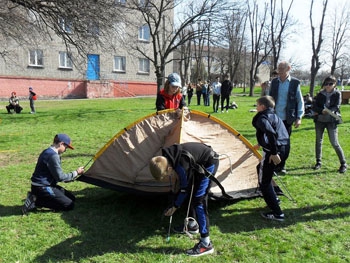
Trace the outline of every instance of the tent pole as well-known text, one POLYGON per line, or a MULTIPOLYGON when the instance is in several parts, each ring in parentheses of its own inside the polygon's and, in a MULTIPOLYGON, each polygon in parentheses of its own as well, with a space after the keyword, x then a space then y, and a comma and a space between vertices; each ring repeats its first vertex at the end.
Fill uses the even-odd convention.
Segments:
POLYGON ((295 199, 293 198, 285 184, 284 184, 282 180, 279 175, 275 172, 274 171, 274 176, 277 177, 277 178, 281 184, 288 195, 285 195, 289 200, 294 202, 296 203, 295 199))

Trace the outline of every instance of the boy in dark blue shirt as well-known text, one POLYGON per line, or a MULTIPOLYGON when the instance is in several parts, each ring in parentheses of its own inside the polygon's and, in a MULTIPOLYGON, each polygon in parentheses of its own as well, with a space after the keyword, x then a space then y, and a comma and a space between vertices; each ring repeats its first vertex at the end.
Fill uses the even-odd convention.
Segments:
POLYGON ((289 135, 282 120, 275 114, 274 110, 275 102, 271 96, 263 96, 258 99, 256 108, 258 112, 253 119, 252 124, 256 129, 256 137, 259 144, 254 147, 257 149, 261 146, 263 150, 263 156, 257 167, 259 184, 264 200, 272 212, 262 213, 262 216, 267 219, 280 221, 284 221, 284 215, 280 207, 278 199, 272 184, 272 179, 276 166, 288 156, 288 151, 290 142, 289 135))
POLYGON ((23 214, 26 214, 37 207, 43 207, 52 209, 56 211, 64 211, 73 209, 75 198, 73 194, 57 184, 59 182, 72 182, 76 177, 84 172, 84 168, 80 167, 75 171, 68 173, 64 173, 61 167, 61 160, 60 155, 65 152, 67 148, 74 149, 71 144, 71 140, 69 136, 65 134, 57 134, 54 138, 52 145, 41 153, 39 157, 33 174, 31 178, 31 192, 29 192, 22 209, 23 214))

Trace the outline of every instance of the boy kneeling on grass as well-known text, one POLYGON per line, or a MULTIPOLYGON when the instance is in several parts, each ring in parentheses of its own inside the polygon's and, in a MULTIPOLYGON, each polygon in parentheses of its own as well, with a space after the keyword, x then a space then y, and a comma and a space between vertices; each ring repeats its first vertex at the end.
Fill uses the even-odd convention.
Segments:
POLYGON ((274 109, 275 104, 274 99, 270 96, 263 96, 258 99, 256 108, 258 113, 253 117, 252 124, 256 129, 256 137, 259 145, 254 146, 256 150, 261 146, 263 149, 263 156, 257 167, 259 185, 264 199, 267 205, 272 211, 266 213, 262 213, 262 216, 267 219, 280 221, 284 221, 284 215, 280 207, 278 199, 272 184, 272 179, 276 166, 289 154, 288 152, 290 141, 288 133, 282 120, 275 114, 274 109))
POLYGON ((61 155, 65 152, 67 148, 74 149, 71 143, 70 137, 66 134, 57 134, 54 138, 52 145, 41 153, 38 159, 35 169, 31 178, 31 192, 29 192, 22 208, 22 212, 25 216, 30 211, 35 209, 36 207, 47 208, 57 211, 65 211, 72 210, 74 207, 75 196, 69 191, 58 185, 58 182, 65 182, 65 183, 74 181, 78 176, 84 173, 84 167, 79 167, 74 171, 68 173, 64 173, 61 167, 61 155))
MULTIPOLYGON (((190 201, 190 206, 191 215, 196 216, 198 221, 200 236, 200 242, 186 252, 190 256, 200 256, 213 253, 214 249, 209 236, 208 199, 208 193, 210 188, 211 182, 208 175, 214 176, 218 168, 219 163, 218 154, 212 150, 211 146, 196 142, 189 142, 191 143, 177 144, 162 149, 162 156, 157 156, 152 158, 149 165, 152 176, 157 180, 170 180, 172 183, 174 176, 179 184, 180 191, 178 192, 173 206, 167 209, 164 214, 166 216, 171 216, 183 203, 188 196, 190 201), (201 173, 196 170, 196 166, 200 166, 205 173, 201 173)), ((181 228, 187 230, 187 229, 198 230, 198 227, 195 221, 189 221, 188 225, 181 228)))

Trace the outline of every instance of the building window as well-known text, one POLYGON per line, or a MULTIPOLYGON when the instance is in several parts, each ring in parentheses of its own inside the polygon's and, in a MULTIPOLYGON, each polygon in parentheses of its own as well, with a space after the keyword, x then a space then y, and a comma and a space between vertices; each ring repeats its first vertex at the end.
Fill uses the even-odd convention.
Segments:
POLYGON ((67 33, 72 33, 72 23, 67 19, 63 18, 59 18, 59 25, 62 30, 67 33))
POLYGON ((126 58, 123 56, 114 56, 114 71, 123 72, 127 71, 126 70, 126 58))
POLYGON ((148 25, 144 25, 139 28, 139 40, 144 41, 145 41, 149 42, 150 40, 150 31, 148 25))
POLYGON ((38 49, 36 50, 30 50, 29 53, 29 64, 30 66, 39 67, 43 67, 43 51, 38 49))
POLYGON ((63 68, 72 69, 72 63, 71 54, 67 52, 61 51, 59 53, 59 68, 63 68))
POLYGON ((125 40, 126 32, 126 26, 125 22, 116 22, 114 25, 116 34, 117 36, 117 38, 119 38, 123 40, 125 40))
POLYGON ((100 31, 99 33, 99 27, 98 22, 91 21, 88 25, 87 28, 88 34, 95 36, 99 35, 100 31))
POLYGON ((150 61, 147 59, 143 58, 139 58, 139 73, 145 73, 149 74, 150 72, 150 61))

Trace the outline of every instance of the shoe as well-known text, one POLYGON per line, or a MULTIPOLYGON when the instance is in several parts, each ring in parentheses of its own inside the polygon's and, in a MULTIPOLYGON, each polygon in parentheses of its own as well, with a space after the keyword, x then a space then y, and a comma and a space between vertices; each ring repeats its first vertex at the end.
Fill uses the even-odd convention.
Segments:
POLYGON ((346 164, 342 164, 338 170, 339 173, 345 173, 347 169, 347 165, 346 164))
POLYGON ((34 210, 36 208, 35 203, 36 197, 30 192, 28 192, 27 197, 25 201, 23 206, 22 207, 22 211, 23 215, 27 215, 29 211, 34 210))
POLYGON ((287 174, 287 170, 284 168, 282 168, 280 172, 281 175, 286 175, 287 174))
MULTIPOLYGON (((187 228, 187 232, 191 234, 198 234, 199 232, 199 227, 197 223, 194 227, 190 227, 188 224, 187 228)), ((174 227, 173 230, 175 233, 185 234, 186 232, 184 228, 184 225, 180 225, 181 226, 174 227)))
POLYGON ((314 170, 319 170, 321 167, 321 163, 317 162, 314 167, 314 170))
POLYGON ((270 212, 266 213, 261 213, 262 217, 269 220, 273 220, 280 221, 280 222, 284 221, 284 214, 278 215, 273 213, 273 212, 270 212))
POLYGON ((192 249, 187 250, 186 254, 190 256, 192 256, 196 257, 204 255, 211 254, 214 252, 214 249, 211 243, 210 242, 208 246, 205 246, 202 242, 198 242, 192 249))

